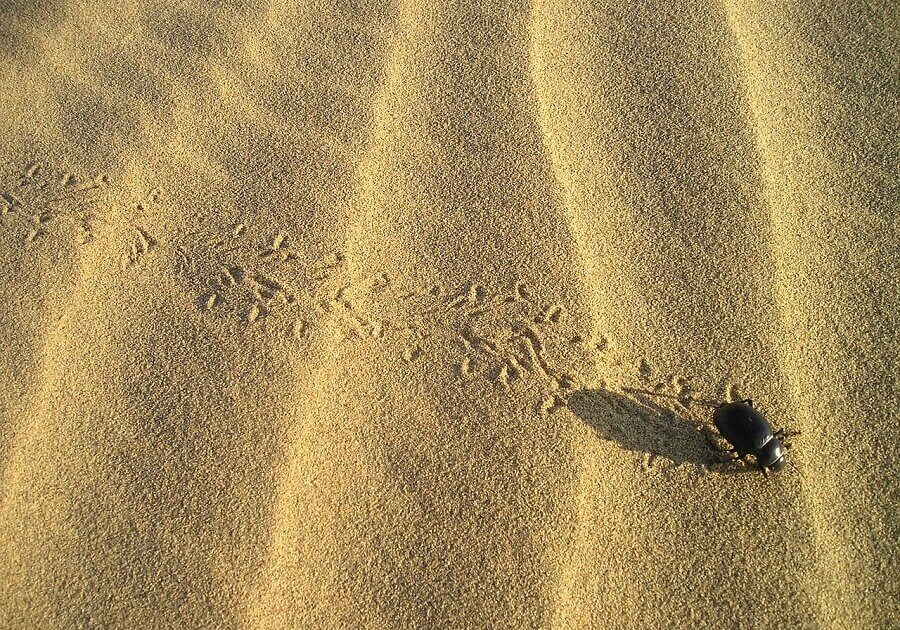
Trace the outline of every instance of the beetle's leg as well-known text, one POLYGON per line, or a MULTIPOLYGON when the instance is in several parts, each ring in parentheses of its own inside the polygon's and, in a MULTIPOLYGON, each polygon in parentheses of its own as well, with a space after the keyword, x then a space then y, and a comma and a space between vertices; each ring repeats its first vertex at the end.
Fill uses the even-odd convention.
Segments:
POLYGON ((724 450, 718 443, 714 437, 707 433, 704 436, 706 440, 710 447, 717 451, 724 450))
POLYGON ((753 404, 753 400, 751 399, 744 399, 738 402, 743 403, 745 403, 752 407, 754 406, 753 404))
POLYGON ((706 437, 708 443, 717 456, 716 458, 719 464, 733 463, 736 459, 733 455, 737 450, 733 448, 728 449, 723 447, 710 436, 708 434, 706 437))
POLYGON ((729 462, 742 461, 744 457, 734 448, 730 449, 724 449, 719 452, 724 454, 724 461, 729 462))
POLYGON ((706 439, 708 443, 712 449, 719 453, 729 454, 733 454, 737 452, 737 449, 733 447, 731 448, 726 448, 720 445, 712 436, 706 435, 706 439))
POLYGON ((735 448, 730 449, 720 449, 719 453, 724 455, 724 461, 729 462, 744 462, 749 455, 749 453, 742 453, 735 448))

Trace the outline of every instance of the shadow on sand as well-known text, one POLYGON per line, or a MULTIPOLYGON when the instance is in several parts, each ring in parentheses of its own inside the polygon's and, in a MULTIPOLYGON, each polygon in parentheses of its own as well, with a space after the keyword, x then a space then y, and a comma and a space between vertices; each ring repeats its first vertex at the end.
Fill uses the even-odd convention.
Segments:
POLYGON ((602 389, 584 389, 571 394, 568 400, 568 407, 597 432, 602 438, 616 442, 624 448, 632 451, 663 457, 677 464, 690 463, 707 467, 720 472, 738 472, 744 467, 729 465, 723 455, 716 450, 710 440, 714 433, 705 432, 701 420, 689 419, 686 411, 681 415, 656 403, 651 397, 637 390, 628 390, 634 398, 618 393, 602 389))

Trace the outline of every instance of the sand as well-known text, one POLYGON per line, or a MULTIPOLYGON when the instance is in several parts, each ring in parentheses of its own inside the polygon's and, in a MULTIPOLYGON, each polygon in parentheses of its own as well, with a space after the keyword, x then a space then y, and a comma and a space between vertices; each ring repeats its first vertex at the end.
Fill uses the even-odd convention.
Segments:
POLYGON ((900 620, 898 384, 898 13, 888 2, 371 2, 17 1, 0 5, 0 627, 158 627, 623 627, 876 628, 900 620), (750 465, 718 463, 708 401, 749 397, 774 425, 795 430, 788 469, 766 477, 750 465))

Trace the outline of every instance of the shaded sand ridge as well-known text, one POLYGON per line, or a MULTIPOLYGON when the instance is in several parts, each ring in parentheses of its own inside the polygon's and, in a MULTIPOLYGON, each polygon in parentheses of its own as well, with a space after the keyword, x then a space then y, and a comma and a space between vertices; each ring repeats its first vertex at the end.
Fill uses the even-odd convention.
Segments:
POLYGON ((674 7, 606 2, 194 2, 49 2, 8 2, 0 8, 0 476, 0 626, 7 627, 884 627, 898 617, 897 366, 897 14, 889 5, 694 1, 674 7), (720 465, 704 400, 751 396, 776 425, 798 429, 789 469, 767 478, 748 467, 720 465))

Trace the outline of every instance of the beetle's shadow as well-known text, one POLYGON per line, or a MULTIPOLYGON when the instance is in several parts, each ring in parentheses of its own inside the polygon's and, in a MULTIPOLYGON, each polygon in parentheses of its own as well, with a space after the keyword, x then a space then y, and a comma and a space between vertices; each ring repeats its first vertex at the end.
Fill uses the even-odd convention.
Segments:
POLYGON ((568 399, 568 407, 599 434, 602 438, 616 442, 625 449, 641 453, 663 457, 677 464, 688 463, 702 466, 721 472, 740 472, 743 467, 730 465, 721 453, 711 443, 711 435, 703 430, 703 423, 686 417, 687 412, 681 415, 654 402, 651 397, 634 390, 635 399, 622 394, 603 389, 586 389, 572 393, 568 399))

